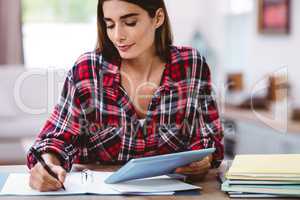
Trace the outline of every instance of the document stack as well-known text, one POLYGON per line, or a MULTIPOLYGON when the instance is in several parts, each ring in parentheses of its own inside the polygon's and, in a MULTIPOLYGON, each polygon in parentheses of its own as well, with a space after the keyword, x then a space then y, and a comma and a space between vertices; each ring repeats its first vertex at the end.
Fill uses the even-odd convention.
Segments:
POLYGON ((272 198, 279 197, 300 197, 300 154, 274 154, 264 155, 237 155, 234 159, 231 166, 226 174, 226 179, 222 185, 222 190, 228 193, 230 197, 243 198, 268 197, 272 198))

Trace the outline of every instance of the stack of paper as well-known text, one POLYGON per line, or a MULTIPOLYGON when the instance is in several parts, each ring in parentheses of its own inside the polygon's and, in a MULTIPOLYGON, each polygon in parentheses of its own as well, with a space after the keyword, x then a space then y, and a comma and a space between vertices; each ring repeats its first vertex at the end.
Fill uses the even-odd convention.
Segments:
POLYGON ((275 154, 271 155, 237 155, 234 159, 232 165, 226 174, 226 181, 222 185, 222 190, 228 192, 231 197, 300 197, 300 154, 275 154))

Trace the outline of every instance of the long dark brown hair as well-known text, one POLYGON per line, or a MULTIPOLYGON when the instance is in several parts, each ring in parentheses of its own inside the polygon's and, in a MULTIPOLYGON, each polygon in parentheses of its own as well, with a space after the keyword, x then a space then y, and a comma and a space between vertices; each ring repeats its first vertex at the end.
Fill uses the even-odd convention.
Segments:
MULTIPOLYGON (((170 46, 173 42, 173 38, 169 18, 164 1, 165 0, 121 0, 123 1, 138 5, 148 13, 151 18, 154 18, 157 10, 160 8, 162 8, 165 15, 165 19, 163 24, 156 30, 155 37, 155 42, 156 52, 159 57, 164 61, 168 61, 170 52, 170 46)), ((109 39, 107 34, 106 25, 104 20, 103 5, 104 2, 110 0, 98 0, 97 13, 97 31, 98 37, 96 49, 97 53, 102 53, 103 56, 109 59, 115 59, 120 60, 120 56, 117 50, 109 39)))

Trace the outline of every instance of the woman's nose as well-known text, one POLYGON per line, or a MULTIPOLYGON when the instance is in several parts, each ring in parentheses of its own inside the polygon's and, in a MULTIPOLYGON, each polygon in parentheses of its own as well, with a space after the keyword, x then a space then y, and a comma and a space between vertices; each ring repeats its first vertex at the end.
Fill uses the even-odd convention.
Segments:
POLYGON ((125 32, 124 32, 123 28, 119 25, 117 25, 115 31, 115 39, 117 42, 121 42, 125 40, 126 40, 125 32))

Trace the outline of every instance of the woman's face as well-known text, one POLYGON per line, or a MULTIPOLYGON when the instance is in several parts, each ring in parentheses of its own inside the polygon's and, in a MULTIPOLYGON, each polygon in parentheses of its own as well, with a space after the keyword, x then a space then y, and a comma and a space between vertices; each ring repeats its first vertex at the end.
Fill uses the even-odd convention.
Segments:
MULTIPOLYGON (((136 58, 140 56, 150 50, 154 47, 155 31, 162 23, 162 16, 158 12, 154 18, 151 18, 146 11, 137 5, 123 1, 119 0, 112 0, 108 1, 105 1, 103 5, 104 20, 106 24, 107 32, 109 38, 117 49, 122 59, 131 59, 136 58)), ((158 11, 161 12, 160 8, 158 11)))

